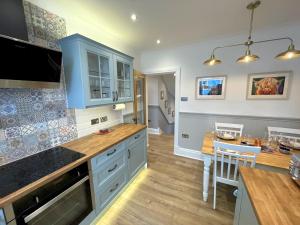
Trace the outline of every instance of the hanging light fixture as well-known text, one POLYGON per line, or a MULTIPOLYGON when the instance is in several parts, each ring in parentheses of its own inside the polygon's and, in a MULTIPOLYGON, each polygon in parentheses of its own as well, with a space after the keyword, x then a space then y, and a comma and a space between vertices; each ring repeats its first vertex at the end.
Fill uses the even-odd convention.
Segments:
POLYGON ((288 37, 277 38, 259 41, 253 41, 252 38, 253 25, 254 11, 261 3, 262 2, 258 0, 247 5, 247 9, 251 11, 250 16, 250 25, 248 39, 245 43, 241 43, 230 45, 223 46, 214 48, 211 57, 202 64, 210 66, 216 65, 221 63, 221 60, 217 59, 216 60, 215 54, 216 50, 226 48, 241 46, 245 46, 246 48, 246 54, 240 57, 235 61, 238 63, 248 63, 256 61, 260 58, 256 55, 251 53, 250 48, 253 44, 258 44, 267 42, 278 41, 286 40, 290 41, 290 44, 287 51, 281 53, 276 56, 275 58, 281 60, 286 60, 298 58, 300 57, 300 50, 296 50, 292 38, 288 37))
POLYGON ((300 51, 295 49, 295 48, 294 44, 290 44, 287 51, 283 52, 279 54, 274 58, 282 60, 287 60, 291 59, 298 58, 300 57, 300 51))
POLYGON ((211 66, 216 65, 221 63, 221 60, 215 58, 214 54, 212 54, 210 58, 203 63, 206 65, 211 66))

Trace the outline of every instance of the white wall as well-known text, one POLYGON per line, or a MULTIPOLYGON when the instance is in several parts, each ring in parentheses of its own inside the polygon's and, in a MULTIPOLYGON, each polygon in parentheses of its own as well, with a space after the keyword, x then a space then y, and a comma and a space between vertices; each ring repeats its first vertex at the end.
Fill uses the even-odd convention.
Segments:
POLYGON ((147 93, 148 105, 158 106, 159 104, 159 100, 158 81, 157 77, 150 76, 146 76, 147 93))
POLYGON ((81 137, 89 134, 101 129, 113 126, 122 123, 123 120, 122 115, 122 111, 114 111, 113 112, 111 104, 107 106, 96 107, 85 109, 75 109, 76 123, 77 127, 78 137, 81 137), (94 118, 99 118, 99 124, 91 125, 91 119, 96 119, 94 118), (102 116, 107 116, 109 119, 105 122, 100 122, 100 117, 104 117, 102 116))
MULTIPOLYGON (((53 0, 49 1, 43 0, 27 0, 30 2, 65 19, 66 21, 67 34, 70 35, 75 33, 79 33, 103 44, 134 57, 134 66, 137 70, 140 66, 139 60, 140 58, 140 54, 134 47, 129 45, 116 37, 113 33, 103 29, 101 22, 101 15, 96 15, 89 9, 90 5, 85 5, 77 1, 61 0, 53 0)), ((117 124, 123 122, 122 110, 117 112, 112 110, 112 106, 103 106, 94 108, 81 110, 75 110, 78 135, 80 137, 89 134, 99 129, 112 126, 117 124), (91 125, 91 119, 98 118, 101 116, 108 116, 108 121, 97 125, 91 125)), ((133 112, 133 104, 126 104, 126 112, 133 112)))
POLYGON ((101 14, 97 14, 95 9, 92 4, 84 4, 83 0, 79 1, 61 0, 26 0, 38 6, 62 17, 66 20, 67 34, 70 35, 75 33, 79 33, 103 44, 120 51, 131 56, 135 58, 134 63, 134 68, 139 69, 140 65, 139 61, 140 57, 139 52, 132 46, 125 42, 114 33, 114 30, 107 28, 107 22, 112 23, 113 28, 113 21, 106 21, 101 14))
MULTIPOLYGON (((247 115, 292 118, 300 118, 300 106, 299 102, 300 90, 300 60, 286 61, 280 61, 273 59, 278 53, 286 50, 289 44, 287 41, 268 43, 257 45, 252 47, 252 52, 259 55, 262 58, 257 62, 246 65, 240 65, 234 62, 238 57, 244 54, 245 49, 240 47, 221 50, 215 54, 224 62, 222 64, 214 67, 208 67, 201 64, 211 55, 211 50, 215 47, 244 41, 246 38, 246 34, 230 37, 222 37, 196 44, 169 49, 165 49, 143 52, 141 58, 141 65, 142 71, 149 71, 157 69, 172 67, 181 67, 181 81, 180 96, 188 96, 188 102, 180 102, 179 112, 212 113, 216 114, 247 115), (275 100, 271 101, 261 100, 246 100, 247 78, 247 74, 254 73, 276 71, 284 71, 291 70, 295 73, 291 83, 289 100, 275 100), (215 75, 228 75, 226 98, 225 100, 195 100, 195 78, 198 76, 213 76, 215 75)), ((300 48, 300 26, 291 26, 278 29, 273 29, 255 32, 253 38, 256 40, 289 36, 295 40, 296 47, 300 48)))

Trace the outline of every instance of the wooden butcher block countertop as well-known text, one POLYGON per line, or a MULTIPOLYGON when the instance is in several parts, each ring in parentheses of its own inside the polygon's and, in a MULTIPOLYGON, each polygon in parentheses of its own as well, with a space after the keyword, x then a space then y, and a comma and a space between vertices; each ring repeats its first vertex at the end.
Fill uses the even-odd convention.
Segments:
POLYGON ((264 170, 255 169, 251 168, 241 167, 240 169, 240 173, 242 177, 251 202, 258 220, 261 225, 300 225, 300 187, 292 180, 290 176, 278 173, 276 173, 264 170))
POLYGON ((93 134, 83 137, 62 145, 62 146, 75 151, 85 154, 85 156, 69 164, 46 176, 22 188, 17 191, 2 198, 0 198, 0 208, 24 196, 34 190, 53 180, 63 174, 94 157, 98 154, 108 149, 114 145, 124 140, 142 130, 146 128, 146 125, 126 124, 122 124, 114 127, 112 132, 104 135, 99 135, 93 134))

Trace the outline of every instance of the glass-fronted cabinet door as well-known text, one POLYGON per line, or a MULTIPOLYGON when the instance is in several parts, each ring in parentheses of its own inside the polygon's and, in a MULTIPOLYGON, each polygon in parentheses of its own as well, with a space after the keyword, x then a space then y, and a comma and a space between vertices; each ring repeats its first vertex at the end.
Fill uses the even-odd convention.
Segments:
POLYGON ((119 103, 122 102, 128 102, 133 101, 133 69, 132 60, 128 60, 128 59, 117 56, 116 55, 115 63, 115 67, 116 75, 115 73, 116 78, 115 91, 116 98, 115 101, 119 103))
POLYGON ((88 86, 86 89, 87 102, 89 106, 103 104, 108 104, 113 102, 113 95, 114 83, 112 69, 112 55, 98 49, 86 49, 87 65, 87 71, 88 71, 87 75, 88 81, 87 79, 88 86))

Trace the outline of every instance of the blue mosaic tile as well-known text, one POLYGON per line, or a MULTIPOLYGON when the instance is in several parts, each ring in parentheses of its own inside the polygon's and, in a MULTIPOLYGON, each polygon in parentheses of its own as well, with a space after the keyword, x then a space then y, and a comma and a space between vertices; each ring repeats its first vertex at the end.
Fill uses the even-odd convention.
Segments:
POLYGON ((19 120, 17 116, 3 116, 5 117, 0 117, 0 125, 1 129, 5 129, 11 127, 19 126, 19 120))
POLYGON ((36 129, 34 125, 32 124, 27 124, 29 125, 24 125, 20 127, 20 131, 22 135, 23 136, 32 134, 36 132, 36 129))
POLYGON ((29 149, 30 146, 37 146, 39 142, 37 136, 34 134, 29 135, 23 136, 23 143, 26 149, 29 149))
POLYGON ((31 90, 30 94, 31 96, 31 100, 32 102, 36 102, 43 101, 43 94, 41 90, 31 90))
POLYGON ((37 134, 38 141, 41 142, 49 141, 50 139, 48 130, 40 130, 42 131, 38 131, 37 134))
POLYGON ((34 124, 37 130, 39 131, 43 130, 47 130, 48 128, 48 123, 46 122, 40 122, 42 123, 38 123, 34 124))
POLYGON ((8 139, 8 147, 11 149, 22 149, 20 148, 24 147, 23 141, 22 137, 18 137, 16 138, 8 139))
POLYGON ((21 131, 19 127, 12 127, 5 129, 5 135, 6 139, 20 137, 21 135, 21 131))
POLYGON ((2 116, 15 115, 17 111, 16 108, 17 107, 13 104, 1 104, 0 107, 0 115, 2 116))
POLYGON ((44 106, 43 102, 34 102, 32 106, 33 110, 37 112, 39 112, 43 111, 44 107, 44 106))

